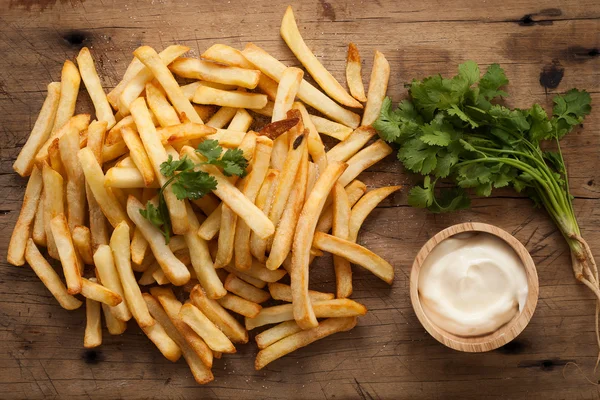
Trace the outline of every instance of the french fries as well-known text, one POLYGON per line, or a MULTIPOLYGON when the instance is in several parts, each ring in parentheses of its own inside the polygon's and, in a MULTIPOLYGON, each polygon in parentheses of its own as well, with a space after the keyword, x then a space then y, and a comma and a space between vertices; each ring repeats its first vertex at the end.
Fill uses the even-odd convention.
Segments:
POLYGON ((72 237, 74 245, 81 259, 85 264, 90 265, 94 265, 92 247, 91 233, 89 229, 85 226, 76 225, 72 230, 72 237))
POLYGON ((280 32, 281 36, 287 44, 291 51, 292 51, 323 90, 335 100, 340 103, 348 107, 355 108, 362 108, 362 104, 349 95, 346 91, 318 60, 305 43, 298 29, 291 6, 288 6, 284 15, 281 25, 280 32))
POLYGON ((51 220, 58 215, 64 212, 64 198, 63 179, 61 175, 46 164, 43 167, 42 174, 44 189, 44 222, 47 241, 48 253, 52 258, 59 259, 59 257, 52 231, 51 230, 51 220))
POLYGON ((393 152, 392 148, 381 139, 362 150, 352 157, 347 161, 348 167, 338 181, 342 186, 346 186, 362 172, 371 166, 380 161, 393 152))
POLYGON ((144 148, 142 141, 136 131, 129 127, 126 127, 121 130, 122 137, 130 152, 130 156, 142 177, 145 187, 149 187, 154 183, 155 177, 152 165, 144 148))
POLYGON ((238 109, 235 114, 228 127, 228 130, 236 131, 247 132, 252 124, 254 118, 244 109, 238 109))
POLYGON ((195 79, 229 85, 233 85, 250 89, 254 89, 258 84, 260 76, 260 71, 223 65, 207 61, 200 60, 196 58, 179 58, 169 65, 169 69, 174 73, 184 78, 195 79))
POLYGON ((95 267, 96 267, 97 275, 104 286, 120 296, 122 298, 122 302, 114 306, 110 306, 110 312, 118 321, 128 321, 132 316, 127 300, 127 298, 132 296, 126 296, 121 279, 116 267, 111 249, 108 245, 100 245, 94 254, 93 259, 95 267))
POLYGON ((181 308, 179 315, 182 321, 188 325, 193 331, 201 337, 212 350, 224 353, 235 353, 236 350, 233 344, 221 330, 216 326, 197 308, 192 304, 184 304, 181 308))
POLYGON ((348 240, 355 242, 357 241, 358 233, 363 223, 366 218, 378 204, 391 194, 401 189, 403 186, 391 186, 387 187, 384 187, 370 191, 365 195, 353 206, 351 215, 348 224, 349 225, 348 240))
MULTIPOLYGON (((288 302, 292 302, 292 296, 291 287, 287 285, 276 282, 273 282, 268 284, 269 291, 273 299, 288 302)), ((310 290, 309 291, 309 297, 311 302, 327 300, 331 300, 335 298, 335 295, 331 293, 326 293, 310 290)))
POLYGON ((263 349, 280 340, 286 337, 294 334, 303 330, 298 326, 296 322, 292 320, 293 321, 286 321, 279 324, 262 332, 255 337, 255 340, 259 349, 263 349))
POLYGON ((75 131, 80 132, 88 128, 90 118, 89 114, 78 114, 67 120, 60 129, 53 131, 49 138, 47 140, 40 148, 35 157, 35 162, 39 165, 48 159, 49 153, 49 149, 56 139, 58 139, 70 131, 75 131))
POLYGON ((217 89, 206 86, 199 86, 194 95, 192 102, 199 104, 210 104, 225 107, 256 109, 260 109, 266 106, 267 102, 267 96, 263 94, 250 93, 246 93, 238 91, 229 91, 217 89))
POLYGON ((230 293, 227 293, 226 295, 216 300, 223 308, 228 309, 234 312, 249 318, 255 317, 260 311, 262 307, 256 303, 230 293))
POLYGON ((370 80, 365 108, 362 120, 362 125, 371 125, 379 117, 382 104, 386 94, 387 90, 390 72, 390 67, 388 61, 381 52, 375 51, 373 66, 370 80))
POLYGON ((92 348, 100 346, 102 343, 101 314, 101 303, 98 302, 86 296, 86 324, 84 336, 84 348, 92 348))
POLYGON ((79 72, 94 106, 96 117, 98 121, 106 121, 108 130, 116 123, 112 110, 102 86, 89 50, 87 47, 83 47, 80 51, 77 57, 77 63, 79 67, 79 72))
POLYGON ((81 78, 77 68, 74 63, 68 60, 64 63, 61 75, 61 79, 60 98, 53 125, 52 131, 53 133, 58 131, 73 117, 75 109, 81 78))
POLYGON ((315 126, 316 130, 320 133, 330 136, 341 141, 347 139, 349 135, 353 132, 353 129, 344 125, 328 120, 328 119, 312 115, 310 117, 311 121, 315 126))
POLYGON ((67 213, 70 230, 74 230, 75 226, 80 226, 85 223, 86 205, 85 178, 77 156, 79 149, 79 134, 76 130, 71 130, 61 137, 59 141, 60 156, 66 171, 67 179, 65 190, 65 194, 67 205, 67 213))
POLYGON ((146 92, 146 98, 150 109, 155 116, 162 127, 166 127, 179 124, 180 120, 174 108, 169 103, 162 91, 152 83, 147 83, 145 88, 146 92))
POLYGON ((371 126, 361 126, 354 130, 348 137, 337 144, 326 153, 328 162, 341 161, 347 161, 365 146, 369 140, 378 133, 371 126))
POLYGON ((300 102, 293 102, 292 108, 300 112, 305 129, 308 129, 309 133, 308 138, 308 151, 314 163, 318 164, 319 171, 324 171, 327 165, 328 160, 325 152, 325 148, 320 136, 305 106, 300 102))
MULTIPOLYGON (((334 186, 333 199, 333 221, 332 232, 334 236, 343 239, 349 239, 349 222, 351 210, 349 202, 348 196, 343 187, 339 183, 334 186)), ((344 258, 334 255, 333 260, 336 279, 336 298, 348 298, 352 293, 352 269, 349 261, 344 258)))
POLYGON ((48 93, 31 132, 25 144, 19 154, 13 165, 13 169, 21 176, 29 176, 32 172, 34 165, 35 157, 41 147, 48 139, 51 134, 60 98, 60 90, 61 84, 58 82, 51 82, 48 86, 48 93))
POLYGON ((28 182, 23 201, 20 213, 12 233, 7 253, 7 261, 16 266, 22 266, 25 262, 25 254, 28 240, 30 236, 32 225, 38 205, 41 201, 42 190, 43 186, 42 174, 38 167, 34 167, 28 182))
POLYGON ((107 329, 111 335, 120 335, 125 332, 127 327, 127 323, 118 319, 114 316, 110 310, 110 307, 102 303, 101 305, 107 329))
POLYGON ((292 268, 291 281, 294 309, 294 318, 303 329, 314 327, 318 324, 308 296, 309 259, 311 245, 315 228, 328 195, 335 183, 348 166, 343 163, 330 163, 317 181, 313 190, 305 204, 296 227, 295 236, 292 253, 292 268))
MULTIPOLYGON (((86 196, 89 212, 89 227, 91 235, 92 245, 92 250, 96 250, 100 244, 108 244, 108 232, 106 219, 87 181, 85 185, 86 196)), ((106 122, 93 121, 88 128, 88 139, 87 146, 94 155, 99 164, 103 164, 103 149, 106 133, 106 122)))
POLYGON ((352 242, 329 235, 322 232, 316 232, 314 237, 313 246, 322 250, 344 258, 353 263, 361 266, 370 271, 375 275, 390 285, 394 277, 394 270, 392 266, 383 259, 374 253, 359 245, 352 242))
POLYGON ((229 274, 226 279, 224 285, 225 289, 230 292, 239 296, 249 301, 260 304, 266 301, 270 298, 270 294, 251 285, 240 279, 233 274, 229 274))
POLYGON ((205 125, 213 128, 218 129, 225 127, 234 117, 237 112, 237 109, 232 107, 221 107, 208 121, 205 125))
POLYGON ((82 283, 80 261, 75 250, 67 222, 65 215, 61 213, 51 219, 51 231, 55 242, 62 266, 69 294, 79 294, 82 290, 82 283))
POLYGON ((88 299, 94 300, 94 301, 105 304, 111 307, 114 307, 118 305, 122 302, 122 297, 116 293, 99 284, 95 280, 91 280, 84 278, 82 278, 81 294, 88 299))
POLYGON ((362 71, 360 55, 357 46, 353 43, 349 43, 346 65, 346 78, 348 87, 352 96, 359 101, 366 102, 367 98, 365 95, 364 87, 362 79, 362 71))

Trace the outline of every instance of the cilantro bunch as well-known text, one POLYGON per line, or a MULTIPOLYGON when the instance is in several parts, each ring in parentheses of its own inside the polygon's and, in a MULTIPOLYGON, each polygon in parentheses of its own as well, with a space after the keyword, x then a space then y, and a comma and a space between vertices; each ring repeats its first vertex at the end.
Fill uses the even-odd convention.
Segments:
POLYGON ((160 189, 158 197, 158 207, 148 200, 145 209, 140 209, 141 215, 162 231, 167 244, 171 235, 171 225, 168 208, 164 196, 164 190, 170 185, 172 191, 179 200, 189 199, 196 200, 211 192, 217 188, 217 182, 215 178, 206 172, 202 171, 198 167, 209 164, 214 165, 222 169, 223 173, 227 176, 235 175, 241 177, 245 176, 248 163, 240 149, 229 149, 224 152, 217 140, 205 140, 198 145, 196 152, 205 158, 205 162, 196 164, 185 155, 179 160, 174 160, 170 154, 167 160, 160 165, 160 173, 168 179, 160 189))
MULTIPOLYGON (((568 176, 559 141, 583 120, 591 111, 590 96, 587 92, 574 89, 555 97, 551 117, 538 103, 527 109, 512 109, 498 103, 508 95, 501 89, 509 82, 503 70, 497 63, 489 66, 482 77, 476 62, 468 61, 459 66, 457 75, 449 79, 437 75, 413 81, 408 85, 410 99, 402 101, 393 110, 391 99, 385 98, 380 116, 373 126, 384 140, 399 145, 398 158, 408 170, 425 176, 423 185, 415 187, 409 192, 408 201, 411 206, 426 208, 433 212, 448 212, 468 207, 470 203, 466 189, 473 189, 478 196, 489 196, 494 188, 511 187, 531 198, 536 204, 544 207, 560 230, 568 243, 572 253, 575 276, 600 298, 598 271, 589 247, 581 237, 569 190, 568 176), (446 177, 458 187, 436 191, 437 182, 446 177)), ((600 338, 596 327, 599 346, 600 338)))

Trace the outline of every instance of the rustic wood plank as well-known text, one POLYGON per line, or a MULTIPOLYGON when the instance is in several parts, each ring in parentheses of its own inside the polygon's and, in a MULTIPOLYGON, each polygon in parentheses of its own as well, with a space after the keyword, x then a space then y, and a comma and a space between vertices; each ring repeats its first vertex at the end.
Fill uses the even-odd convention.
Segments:
MULTIPOLYGON (((162 398, 166 397, 239 398, 469 398, 494 397, 515 398, 598 398, 598 391, 568 362, 575 362, 591 377, 595 358, 592 297, 572 276, 567 246, 544 212, 508 190, 496 192, 492 198, 474 200, 472 209, 449 215, 434 215, 406 206, 406 189, 385 201, 367 220, 358 240, 393 263, 398 275, 391 288, 369 274, 355 268, 354 296, 370 310, 353 331, 335 335, 281 359, 259 372, 253 371, 254 344, 240 346, 237 353, 215 361, 215 382, 202 388, 195 384, 184 361, 173 364, 163 358, 132 322, 124 336, 106 337, 100 350, 83 350, 84 310, 68 312, 59 307, 28 267, 17 268, 0 261, 0 398, 162 398), (541 293, 538 308, 528 328, 511 345, 487 354, 462 354, 443 347, 425 332, 413 313, 408 296, 408 276, 413 259, 422 244, 440 229, 465 220, 492 223, 510 232, 526 245, 538 267, 541 293)), ((409 79, 434 73, 453 74, 459 62, 472 58, 482 65, 500 62, 511 80, 509 105, 525 107, 536 101, 550 108, 552 95, 575 86, 590 90, 594 104, 600 104, 600 35, 600 7, 597 1, 506 1, 501 4, 457 0, 443 3, 418 1, 317 1, 294 6, 298 21, 309 47, 342 83, 347 42, 354 41, 362 52, 366 84, 375 48, 385 53, 392 68, 389 94, 397 101, 407 94, 403 86, 409 79)), ((10 168, 29 132, 43 100, 47 83, 60 78, 60 67, 66 58, 73 59, 82 45, 90 47, 106 89, 116 85, 135 48, 143 43, 160 48, 174 42, 189 45, 196 56, 216 41, 240 48, 252 40, 291 66, 298 64, 277 33, 287 1, 176 2, 172 1, 108 2, 10 0, 0 4, 0 141, 0 254, 5 254, 26 184, 10 168)), ((564 141, 563 150, 569 167, 576 208, 582 231, 593 250, 600 255, 600 160, 600 108, 596 106, 584 125, 564 141)), ((409 186, 417 180, 390 157, 360 177, 371 187, 401 183, 409 186)), ((328 255, 312 268, 312 289, 332 291, 335 285, 328 255)), ((84 92, 80 106, 89 108, 89 100, 84 92)))

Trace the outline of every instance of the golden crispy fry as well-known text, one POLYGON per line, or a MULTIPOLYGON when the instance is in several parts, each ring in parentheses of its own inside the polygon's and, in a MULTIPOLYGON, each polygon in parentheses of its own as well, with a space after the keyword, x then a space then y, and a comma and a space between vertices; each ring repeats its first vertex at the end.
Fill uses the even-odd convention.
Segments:
POLYGON ((274 102, 269 100, 266 106, 260 109, 253 109, 252 111, 258 114, 269 117, 272 117, 274 106, 274 102))
POLYGON ((108 162, 122 156, 128 152, 128 149, 124 141, 120 141, 112 145, 104 145, 102 151, 103 162, 108 162))
MULTIPOLYGON (((303 71, 298 68, 290 67, 285 69, 281 77, 278 87, 277 94, 274 105, 272 118, 272 122, 280 121, 286 118, 287 113, 291 108, 303 77, 303 71)), ((275 139, 273 151, 272 162, 273 167, 277 169, 282 169, 288 151, 289 133, 283 133, 275 139)))
MULTIPOLYGON (((108 236, 107 221, 88 184, 86 183, 85 187, 89 213, 89 227, 91 232, 92 250, 96 250, 100 244, 108 244, 108 236)), ((88 138, 87 147, 91 150, 99 164, 103 164, 103 145, 105 140, 106 128, 106 122, 93 121, 88 128, 88 138)))
POLYGON ((347 318, 331 318, 321 322, 318 326, 309 330, 298 332, 280 340, 268 347, 260 351, 257 355, 255 362, 255 369, 260 370, 273 361, 311 343, 335 333, 350 330, 356 325, 356 317, 349 317, 347 318))
POLYGON ((115 124, 108 132, 105 140, 107 145, 114 145, 122 140, 121 134, 121 130, 127 127, 131 128, 135 128, 135 123, 132 116, 128 115, 115 124))
POLYGON ((25 252, 28 240, 31 234, 31 230, 38 205, 41 199, 43 185, 42 174, 38 167, 34 167, 28 182, 25 192, 19 216, 13 230, 7 252, 7 261, 12 265, 20 266, 25 263, 25 252))
POLYGON ((47 240, 48 253, 52 258, 59 259, 59 256, 51 229, 51 220, 58 215, 64 212, 64 196, 63 179, 60 174, 52 169, 47 164, 43 166, 42 174, 44 187, 44 221, 47 240))
POLYGON ((62 160, 60 154, 59 144, 59 140, 55 139, 49 147, 48 150, 48 159, 47 161, 52 169, 60 174, 63 179, 66 179, 66 174, 62 160))
MULTIPOLYGON (((300 84, 297 96, 302 101, 331 118, 350 127, 355 128, 359 125, 360 117, 356 114, 343 108, 313 86, 304 80, 300 84)), ((254 44, 248 43, 242 53, 246 58, 266 75, 278 82, 279 82, 286 66, 282 63, 254 44)))
POLYGON ((73 228, 72 232, 72 236, 73 242, 78 253, 84 263, 88 265, 94 265, 91 238, 91 234, 90 229, 85 226, 78 225, 73 228))
POLYGON ((183 142, 191 140, 203 139, 209 135, 213 135, 217 133, 218 130, 203 124, 198 124, 189 122, 178 124, 156 130, 163 144, 169 144, 179 142, 183 142))
POLYGON ((363 148, 369 140, 377 134, 374 128, 367 126, 361 126, 355 130, 344 140, 339 143, 327 152, 327 158, 329 162, 338 161, 346 161, 356 154, 359 150, 363 148))
POLYGON ((234 312, 249 318, 255 317, 260 311, 262 307, 258 304, 247 300, 243 298, 230 293, 228 293, 224 296, 216 300, 221 306, 234 312))
POLYGON ((135 280, 131 266, 130 257, 129 227, 125 222, 121 222, 115 229, 110 239, 110 247, 114 257, 114 261, 120 280, 123 290, 123 296, 130 311, 140 327, 146 327, 154 324, 154 320, 150 315, 147 307, 142 297, 140 289, 135 280))
POLYGON ((53 133, 59 130, 73 117, 81 80, 78 70, 74 63, 67 59, 63 65, 61 76, 60 98, 57 109, 52 130, 53 133))
POLYGON ((32 172, 36 155, 41 147, 48 139, 52 131, 54 121, 58 107, 60 96, 60 82, 51 82, 48 86, 48 93, 31 132, 25 144, 22 148, 18 156, 13 165, 13 169, 21 176, 29 176, 32 172))
POLYGON ((212 105, 201 105, 193 104, 193 106, 196 111, 200 117, 203 121, 209 121, 212 116, 216 113, 219 108, 218 106, 212 105))
MULTIPOLYGON (((339 238, 347 240, 349 237, 349 221, 351 212, 351 208, 349 202, 348 195, 342 186, 339 183, 334 186, 333 197, 333 219, 332 234, 339 238)), ((344 258, 334 255, 333 260, 336 279, 336 298, 348 298, 352 293, 352 269, 349 261, 344 258)))
POLYGON ((228 127, 228 130, 237 131, 247 132, 252 124, 253 120, 252 116, 244 109, 238 109, 235 114, 228 127))
MULTIPOLYGON (((123 189, 130 188, 146 188, 144 178, 137 167, 112 167, 106 171, 104 186, 112 188, 119 188, 123 189)), ((155 182, 149 185, 149 188, 159 188, 158 182, 155 182)))
POLYGON ((104 286, 97 283, 95 281, 84 278, 82 278, 82 283, 81 294, 88 299, 94 300, 94 301, 106 304, 111 307, 114 307, 122 303, 122 297, 118 294, 112 291, 104 286))
POLYGON ((79 114, 67 120, 63 127, 57 130, 53 131, 52 135, 48 139, 40 148, 35 158, 35 163, 42 164, 48 157, 48 152, 49 148, 56 139, 59 139, 68 132, 73 131, 81 132, 88 128, 90 118, 89 114, 79 114))
POLYGON ((238 91, 227 91, 213 88, 206 86, 200 86, 196 91, 192 100, 194 103, 201 104, 211 104, 226 107, 260 109, 266 106, 267 102, 267 96, 263 94, 251 93, 246 93, 238 91))
POLYGON ((145 186, 148 187, 154 183, 155 177, 152 165, 144 148, 144 146, 138 134, 134 129, 128 127, 124 127, 121 132, 123 139, 130 151, 130 156, 139 172, 141 173, 145 186))
POLYGON ((70 230, 73 230, 75 226, 80 226, 85 224, 86 204, 85 178, 77 156, 79 149, 79 133, 73 130, 68 132, 60 138, 59 143, 60 155, 64 165, 67 177, 66 188, 65 192, 67 204, 67 213, 70 230))
MULTIPOLYGON (((362 181, 355 180, 345 187, 346 193, 347 191, 350 207, 351 207, 360 199, 367 190, 366 186, 362 181)), ((333 225, 333 207, 334 206, 330 205, 322 212, 316 227, 316 231, 328 233, 330 231, 333 225)))
POLYGON ((215 258, 215 268, 222 268, 230 263, 232 259, 234 250, 235 233, 238 220, 237 216, 227 204, 224 204, 221 210, 221 219, 218 240, 218 246, 215 258))
MULTIPOLYGON (((226 271, 235 275, 239 278, 252 285, 257 288, 261 289, 265 287, 267 283, 257 278, 253 277, 230 266, 227 266, 223 269, 226 271)), ((217 274, 218 273, 224 270, 221 270, 217 270, 217 274)), ((221 277, 224 282, 225 277, 221 277)))
POLYGON ((221 146, 225 147, 232 148, 240 147, 244 138, 248 133, 241 131, 234 131, 227 129, 217 129, 217 133, 206 136, 206 139, 217 140, 221 146))
POLYGON ((318 132, 305 106, 300 102, 293 102, 292 108, 300 112, 305 129, 308 129, 309 133, 308 138, 308 151, 314 163, 318 164, 319 171, 324 171, 327 165, 327 159, 324 145, 318 132))
POLYGON ((111 314, 117 319, 121 321, 128 321, 133 316, 126 297, 132 297, 126 295, 119 273, 116 267, 111 249, 108 245, 100 245, 95 253, 93 257, 96 268, 97 274, 99 278, 104 286, 120 296, 122 298, 122 302, 115 306, 110 307, 111 314))
POLYGON ((247 69, 229 66, 224 65, 202 60, 195 58, 179 58, 172 63, 169 68, 172 72, 184 78, 195 79, 229 85, 239 86, 244 88, 253 89, 257 86, 260 76, 260 71, 253 69, 247 69))
POLYGON ((348 167, 342 176, 340 177, 338 182, 345 187, 348 184, 362 172, 371 166, 380 161, 387 156, 392 153, 393 149, 381 139, 376 141, 376 142, 365 148, 352 157, 347 161, 348 167))
POLYGON ((86 324, 84 336, 84 348, 92 348, 100 346, 102 343, 101 314, 101 303, 89 298, 86 298, 86 324))
POLYGON ((144 67, 144 66, 138 59, 134 57, 128 66, 125 72, 121 81, 107 94, 107 98, 113 109, 118 110, 118 101, 121 94, 127 85, 144 67))
POLYGON ((146 86, 146 99, 150 109, 156 117, 162 127, 165 127, 179 124, 180 120, 175 110, 168 101, 163 93, 153 83, 148 83, 146 86))
POLYGON ((304 329, 316 326, 317 322, 308 296, 309 262, 311 245, 316 225, 326 200, 334 184, 346 169, 347 165, 343 163, 330 163, 317 181, 313 190, 305 204, 296 227, 295 236, 292 252, 292 268, 291 283, 294 307, 294 317, 300 326, 304 329))
POLYGON ((262 303, 266 301, 270 298, 270 294, 251 285, 240 279, 234 274, 230 273, 227 277, 224 285, 226 290, 241 297, 249 301, 256 303, 262 303))
POLYGON ((362 108, 362 104, 357 101, 350 95, 318 60, 305 43, 298 29, 291 6, 288 6, 285 13, 281 24, 280 33, 282 37, 290 49, 324 91, 336 101, 348 107, 357 108, 362 108))
POLYGON ((62 213, 51 219, 51 229, 60 258, 69 294, 79 294, 82 290, 82 283, 80 262, 81 263, 75 250, 67 222, 66 217, 62 213))
POLYGON ((354 43, 349 43, 346 67, 346 78, 348 87, 352 96, 359 101, 364 102, 368 101, 365 94, 362 78, 362 71, 360 55, 358 49, 354 43))
MULTIPOLYGON (((281 269, 273 270, 268 269, 264 264, 262 264, 256 260, 253 260, 252 265, 249 269, 242 271, 244 275, 247 275, 255 279, 266 282, 276 282, 280 280, 286 273, 286 271, 281 269)), ((236 269, 230 270, 226 268, 229 271, 237 274, 238 270, 236 269)), ((242 279, 247 280, 241 275, 237 275, 242 279)))
POLYGON ((179 315, 182 321, 188 325, 195 333, 201 337, 212 350, 224 353, 235 353, 236 349, 230 339, 208 318, 195 306, 192 304, 186 304, 181 307, 179 315))
MULTIPOLYGON (((316 317, 319 318, 336 318, 360 316, 366 314, 367 310, 363 305, 355 301, 348 299, 334 299, 330 300, 318 301, 312 303, 316 317)), ((247 330, 251 330, 264 325, 273 324, 294 319, 292 304, 286 304, 271 307, 263 308, 257 316, 253 318, 245 318, 245 325, 247 330)))
POLYGON ((378 51, 375 51, 374 61, 370 79, 366 103, 362 121, 362 125, 370 125, 379 117, 382 104, 386 95, 390 73, 390 67, 388 62, 382 53, 378 51))
POLYGON ((349 228, 348 241, 357 242, 358 233, 364 221, 376 206, 388 196, 394 192, 400 190, 403 186, 390 186, 380 188, 370 191, 360 199, 352 209, 351 216, 349 220, 349 228))
POLYGON ((237 112, 237 108, 227 107, 221 107, 210 119, 206 124, 207 126, 212 127, 216 129, 221 129, 231 121, 234 117, 237 112))
POLYGON ((347 139, 349 135, 353 132, 352 128, 346 126, 318 116, 311 115, 310 117, 312 122, 315 126, 318 132, 332 137, 341 141, 347 139))
POLYGON ((79 66, 79 72, 94 106, 97 120, 107 122, 107 128, 110 129, 116 122, 111 107, 105 94, 94 64, 94 61, 87 47, 83 47, 80 51, 77 57, 77 62, 79 66))
MULTIPOLYGON (((273 282, 268 284, 270 294, 273 299, 278 300, 289 302, 292 302, 292 296, 291 287, 287 285, 276 282, 273 282)), ((335 299, 335 295, 331 293, 326 293, 310 290, 309 291, 309 297, 311 302, 327 300, 335 299)))
POLYGON ((100 208, 112 226, 115 227, 121 222, 131 223, 121 205, 111 192, 107 191, 104 185, 104 174, 93 153, 90 148, 85 148, 79 151, 78 156, 79 160, 85 176, 86 181, 90 188, 100 208))
MULTIPOLYGON (((268 172, 256 198, 255 204, 263 213, 267 214, 269 213, 275 191, 277 178, 279 174, 279 171, 271 169, 268 172)), ((267 240, 259 238, 257 234, 251 233, 250 238, 250 253, 258 260, 264 263, 267 259, 265 254, 267 246, 267 240)))
POLYGON ((127 323, 118 319, 114 316, 110 310, 110 307, 102 303, 101 305, 104 316, 107 329, 111 335, 120 335, 125 332, 127 327, 127 323))
POLYGON ((220 227, 222 211, 223 203, 221 203, 207 218, 201 225, 197 233, 199 237, 205 240, 212 240, 216 235, 219 231, 220 227))
POLYGON ((207 216, 211 215, 220 205, 220 201, 211 193, 206 195, 199 199, 190 201, 195 205, 207 216))
POLYGON ((58 275, 52 267, 40 253, 32 239, 28 239, 25 254, 27 262, 35 273, 63 308, 70 310, 76 309, 83 305, 81 301, 69 294, 65 286, 58 275))
POLYGON ((32 229, 31 235, 36 245, 47 247, 47 240, 45 228, 44 209, 44 191, 42 187, 42 192, 40 196, 36 210, 35 214, 35 218, 32 229))
POLYGON ((313 243, 314 246, 322 250, 345 258, 352 263, 359 265, 370 271, 388 284, 392 283, 394 276, 394 270, 392 266, 383 259, 374 253, 363 247, 347 240, 342 239, 320 232, 316 232, 313 243))
POLYGON ((262 332, 255 337, 255 340, 259 349, 263 349, 280 340, 303 330, 300 328, 296 322, 292 320, 293 321, 286 321, 279 324, 262 332))

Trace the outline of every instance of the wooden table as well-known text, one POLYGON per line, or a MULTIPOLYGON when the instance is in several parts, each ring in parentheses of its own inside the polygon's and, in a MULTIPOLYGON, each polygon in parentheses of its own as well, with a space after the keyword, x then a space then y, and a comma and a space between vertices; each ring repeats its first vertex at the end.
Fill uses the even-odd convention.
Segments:
MULTIPOLYGON (((491 197, 474 200, 471 210, 440 216, 406 206, 406 190, 383 203, 369 218, 358 240, 387 259, 396 267, 396 280, 391 288, 372 275, 356 270, 354 299, 367 305, 369 312, 351 332, 335 335, 294 353, 258 372, 253 370, 254 343, 239 347, 238 353, 215 361, 215 381, 203 387, 196 385, 184 361, 173 364, 163 358, 132 322, 126 334, 114 338, 105 333, 103 346, 91 352, 83 349, 84 309, 70 312, 61 309, 28 267, 16 268, 0 259, 0 398, 300 398, 323 399, 362 398, 599 398, 597 387, 585 381, 598 379, 592 372, 598 351, 593 331, 594 302, 589 291, 573 279, 567 246, 545 213, 511 191, 499 191, 491 197), (416 319, 409 301, 408 277, 414 256, 426 240, 442 228, 463 221, 480 221, 498 225, 513 234, 526 245, 538 266, 541 290, 537 311, 526 330, 512 343, 488 354, 464 354, 446 348, 429 336, 416 319)), ((564 140, 563 149, 567 160, 578 219, 592 250, 600 255, 600 57, 600 4, 597 0, 539 1, 508 0, 502 1, 333 1, 319 0, 294 5, 300 28, 309 46, 340 82, 344 82, 346 49, 350 40, 358 45, 364 59, 364 77, 368 80, 375 48, 385 53, 392 66, 389 94, 397 101, 406 95, 405 82, 434 73, 453 74, 457 64, 471 58, 484 66, 500 62, 511 79, 509 105, 528 107, 535 101, 550 108, 552 95, 576 87, 591 92, 595 108, 584 125, 564 140)), ((4 0, 0 6, 0 223, 1 229, 0 254, 5 255, 10 235, 19 211, 25 184, 10 168, 30 130, 44 98, 47 82, 59 80, 62 61, 74 58, 83 44, 92 50, 106 89, 117 84, 135 48, 144 43, 160 49, 173 42, 188 45, 196 56, 214 42, 242 48, 247 41, 255 42, 288 64, 298 64, 277 33, 287 1, 167 1, 4 0)), ((390 157, 361 176, 368 185, 411 184, 417 181, 390 157)), ((315 289, 333 290, 330 259, 311 270, 315 289)))

